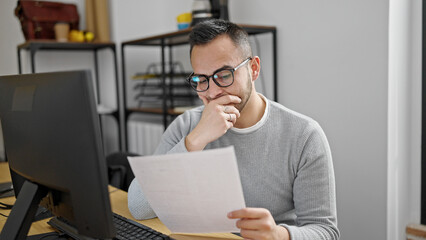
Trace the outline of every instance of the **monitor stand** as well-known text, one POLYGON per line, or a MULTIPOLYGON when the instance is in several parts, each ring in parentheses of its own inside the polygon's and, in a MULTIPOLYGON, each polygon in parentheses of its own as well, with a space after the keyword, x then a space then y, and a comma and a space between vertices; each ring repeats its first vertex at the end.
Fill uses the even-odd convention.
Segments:
POLYGON ((47 195, 47 189, 39 185, 33 183, 29 181, 25 181, 21 189, 14 205, 7 219, 0 236, 0 240, 7 240, 11 239, 22 240, 26 239, 28 232, 39 205, 41 199, 47 195))
POLYGON ((80 235, 79 236, 78 230, 74 227, 64 222, 64 219, 56 217, 54 217, 48 221, 49 226, 50 225, 64 235, 69 237, 75 240, 95 240, 95 239, 88 237, 80 235))

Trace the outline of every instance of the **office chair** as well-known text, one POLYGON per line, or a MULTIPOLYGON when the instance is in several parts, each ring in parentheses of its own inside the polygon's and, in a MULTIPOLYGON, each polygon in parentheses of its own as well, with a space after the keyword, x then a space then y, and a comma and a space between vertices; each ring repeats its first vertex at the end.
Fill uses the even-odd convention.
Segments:
POLYGON ((127 152, 117 152, 109 155, 106 158, 108 169, 109 184, 113 186, 123 190, 127 192, 131 182, 135 177, 131 168, 128 161, 127 157, 139 156, 138 154, 127 152))

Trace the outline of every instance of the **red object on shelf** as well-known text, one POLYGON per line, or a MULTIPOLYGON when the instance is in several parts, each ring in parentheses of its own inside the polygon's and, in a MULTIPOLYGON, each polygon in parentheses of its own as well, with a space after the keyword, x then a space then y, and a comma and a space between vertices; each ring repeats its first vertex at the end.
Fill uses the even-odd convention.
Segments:
POLYGON ((21 24, 22 30, 26 40, 39 39, 55 39, 54 25, 59 22, 69 23, 71 30, 75 29, 78 30, 79 22, 79 17, 76 5, 74 4, 68 4, 55 2, 41 1, 18 1, 18 5, 15 9, 15 14, 18 18, 21 24))

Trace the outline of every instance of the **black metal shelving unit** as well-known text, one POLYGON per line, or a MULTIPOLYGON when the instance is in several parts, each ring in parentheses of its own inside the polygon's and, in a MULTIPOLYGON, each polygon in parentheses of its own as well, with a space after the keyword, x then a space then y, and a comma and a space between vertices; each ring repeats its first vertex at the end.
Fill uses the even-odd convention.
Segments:
POLYGON ((118 133, 119 139, 119 148, 124 149, 124 144, 121 128, 122 128, 121 124, 119 111, 120 105, 120 101, 118 73, 117 65, 116 48, 115 43, 110 42, 102 43, 87 43, 65 42, 59 42, 52 40, 30 40, 17 46, 18 66, 19 74, 22 74, 21 55, 21 51, 29 51, 30 55, 31 73, 36 73, 35 64, 35 54, 39 51, 86 51, 92 51, 94 54, 95 80, 97 95, 97 104, 100 104, 100 82, 99 77, 98 54, 98 50, 110 49, 112 53, 113 57, 113 62, 115 74, 116 93, 117 99, 117 109, 111 112, 105 113, 98 113, 101 115, 111 115, 116 120, 117 124, 118 133))
MULTIPOLYGON (((175 46, 186 45, 189 41, 189 34, 192 29, 187 29, 178 31, 124 42, 121 45, 123 92, 124 110, 124 118, 123 122, 124 128, 124 146, 127 151, 127 122, 131 113, 140 113, 161 114, 163 117, 163 124, 165 129, 169 125, 168 116, 175 116, 181 114, 181 111, 176 111, 167 104, 169 96, 167 95, 168 91, 166 81, 167 77, 173 75, 173 72, 167 73, 166 68, 166 64, 173 64, 172 48, 175 46), (125 47, 129 46, 146 46, 159 47, 161 50, 161 69, 162 107, 160 108, 129 108, 127 104, 127 83, 128 77, 126 73, 126 66, 125 47), (166 49, 168 49, 168 62, 166 62, 166 49)), ((238 24, 250 35, 265 34, 269 33, 272 34, 273 71, 273 83, 274 87, 273 92, 273 100, 277 102, 277 40, 276 27, 272 26, 262 26, 238 24)), ((168 69, 173 69, 170 65, 168 69)))
POLYGON ((420 224, 426 225, 426 5, 423 0, 422 11, 422 124, 421 129, 422 127, 421 134, 421 206, 420 224))

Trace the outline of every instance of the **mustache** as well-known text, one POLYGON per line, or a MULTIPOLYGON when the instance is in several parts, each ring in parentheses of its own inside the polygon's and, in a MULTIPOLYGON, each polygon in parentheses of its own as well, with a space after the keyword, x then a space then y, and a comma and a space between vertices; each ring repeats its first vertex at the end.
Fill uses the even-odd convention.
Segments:
POLYGON ((230 94, 222 94, 217 96, 216 96, 212 98, 207 96, 204 97, 209 101, 211 101, 219 98, 230 94))

